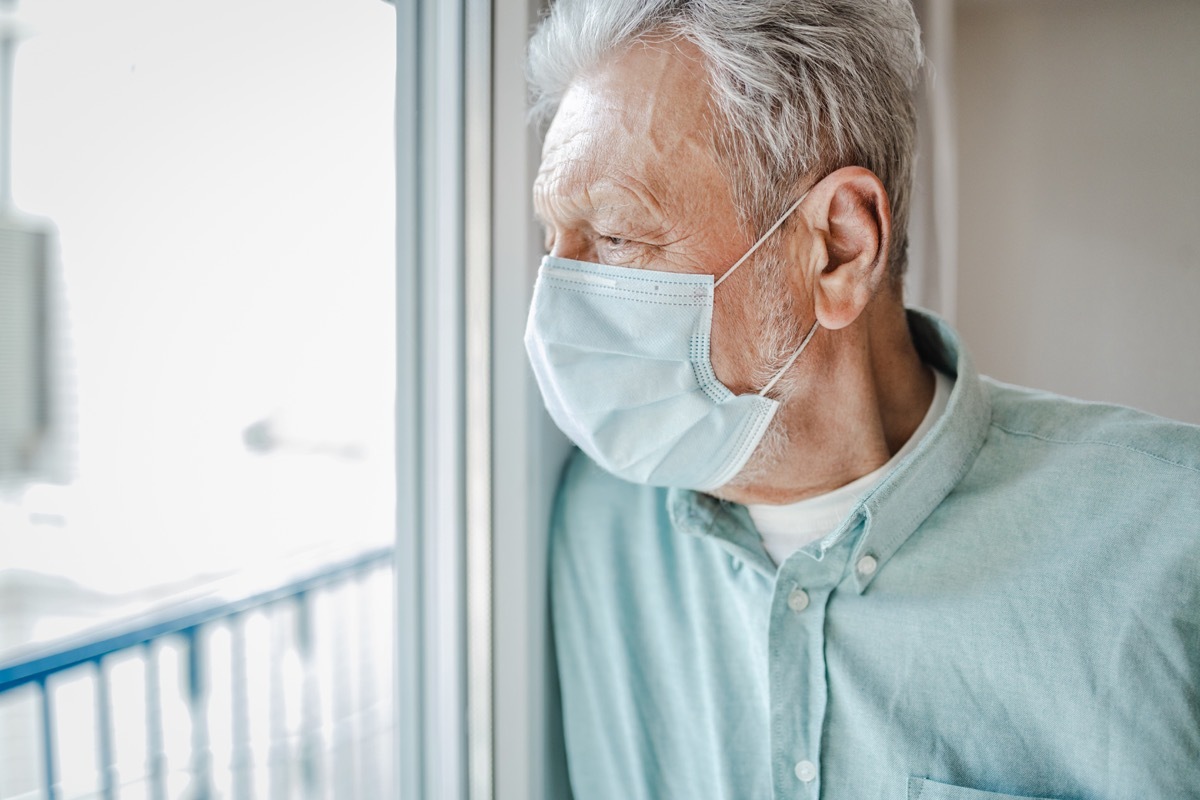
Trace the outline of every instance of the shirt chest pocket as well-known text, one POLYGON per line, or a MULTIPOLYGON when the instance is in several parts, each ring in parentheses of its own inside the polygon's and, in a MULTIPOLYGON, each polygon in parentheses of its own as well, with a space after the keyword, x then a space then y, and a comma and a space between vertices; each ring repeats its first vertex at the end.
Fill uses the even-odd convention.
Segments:
POLYGON ((940 783, 923 778, 911 777, 908 781, 907 800, 1053 800, 1053 799, 1022 795, 1016 795, 990 792, 940 783))

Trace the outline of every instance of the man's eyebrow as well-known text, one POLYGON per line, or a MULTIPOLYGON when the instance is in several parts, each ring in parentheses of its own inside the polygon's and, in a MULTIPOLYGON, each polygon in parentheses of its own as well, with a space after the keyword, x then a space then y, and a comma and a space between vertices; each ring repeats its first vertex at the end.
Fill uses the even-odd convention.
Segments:
MULTIPOLYGON (((564 212, 556 221, 561 224, 598 223, 619 226, 626 229, 643 229, 655 226, 645 224, 645 218, 658 216, 657 211, 638 197, 630 197, 615 187, 599 181, 582 188, 568 197, 559 199, 566 201, 555 205, 555 209, 564 212)), ((554 224, 535 201, 533 211, 534 220, 544 228, 553 228, 554 224)))

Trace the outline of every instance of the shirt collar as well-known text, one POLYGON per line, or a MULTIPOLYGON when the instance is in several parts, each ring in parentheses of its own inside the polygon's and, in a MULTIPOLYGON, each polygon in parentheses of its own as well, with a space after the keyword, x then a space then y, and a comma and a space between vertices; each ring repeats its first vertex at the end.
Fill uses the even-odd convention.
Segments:
MULTIPOLYGON (((861 593, 883 569, 890 558, 954 488, 969 469, 984 442, 991 417, 990 399, 983 389, 972 360, 949 324, 928 312, 909 309, 908 323, 922 361, 956 378, 946 411, 914 451, 860 500, 834 532, 810 547, 817 558, 861 526, 852 560, 856 566, 868 555, 873 559, 874 569, 853 571, 856 588, 861 593)), ((670 489, 666 498, 672 523, 679 532, 711 538, 761 572, 773 576, 776 571, 744 507, 689 490, 670 489)))

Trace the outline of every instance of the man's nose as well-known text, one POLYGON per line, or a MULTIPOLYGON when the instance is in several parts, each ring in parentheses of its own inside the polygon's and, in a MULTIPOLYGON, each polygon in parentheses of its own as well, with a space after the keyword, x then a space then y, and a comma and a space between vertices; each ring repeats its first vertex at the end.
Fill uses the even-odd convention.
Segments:
POLYGON ((598 262, 599 260, 594 242, 579 234, 573 233, 565 233, 556 237, 548 254, 553 257, 588 262, 598 262))

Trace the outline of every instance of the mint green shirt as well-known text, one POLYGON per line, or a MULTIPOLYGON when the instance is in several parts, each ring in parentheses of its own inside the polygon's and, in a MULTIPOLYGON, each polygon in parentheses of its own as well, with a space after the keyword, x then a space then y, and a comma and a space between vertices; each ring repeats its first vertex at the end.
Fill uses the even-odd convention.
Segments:
POLYGON ((996 798, 1108 799, 1200 798, 1200 429, 1113 406, 1074 401, 981 379, 948 325, 913 311, 909 321, 924 361, 957 378, 948 409, 917 449, 861 500, 834 532, 773 566, 744 508, 691 492, 650 488, 619 481, 577 454, 565 472, 555 517, 551 563, 551 601, 569 771, 575 800, 766 798, 977 800, 996 798))

